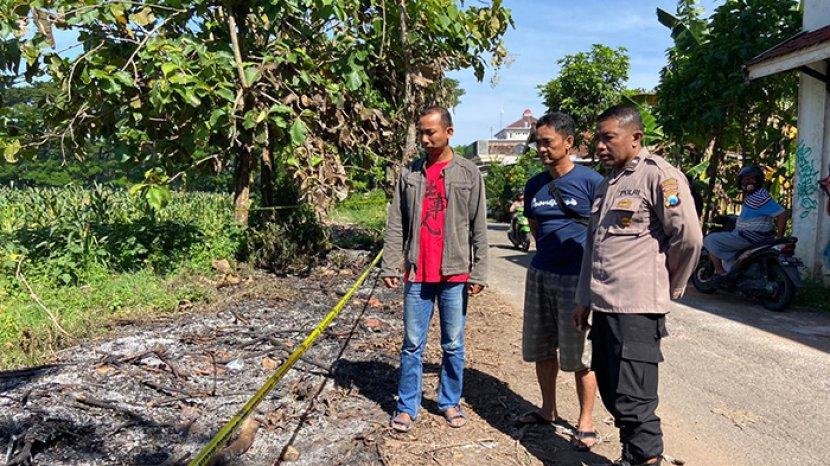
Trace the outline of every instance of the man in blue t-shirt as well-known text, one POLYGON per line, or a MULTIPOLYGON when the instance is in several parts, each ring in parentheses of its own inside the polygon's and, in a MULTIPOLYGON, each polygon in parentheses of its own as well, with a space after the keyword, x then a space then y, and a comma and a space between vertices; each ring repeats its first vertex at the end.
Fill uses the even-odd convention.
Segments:
POLYGON ((537 251, 528 270, 526 282, 523 329, 523 359, 528 362, 534 362, 543 400, 541 408, 527 413, 517 419, 517 424, 546 423, 556 422, 558 418, 556 406, 556 379, 559 369, 575 373, 580 409, 579 420, 572 441, 574 448, 587 450, 599 441, 591 419, 596 390, 596 380, 590 369, 590 351, 584 331, 578 331, 572 323, 572 315, 576 306, 574 300, 587 233, 587 219, 590 215, 595 190, 604 178, 592 169, 573 164, 568 152, 574 143, 575 123, 568 114, 557 112, 543 116, 536 124, 536 143, 539 158, 548 170, 529 180, 525 188, 525 215, 529 220, 537 251))
POLYGON ((715 279, 721 279, 727 272, 724 261, 729 267, 740 251, 766 242, 784 235, 788 218, 786 210, 773 199, 768 191, 763 188, 765 177, 763 170, 756 166, 750 166, 742 169, 738 176, 738 180, 744 198, 740 214, 733 231, 711 233, 704 238, 703 245, 709 253, 709 257, 715 270, 715 279))

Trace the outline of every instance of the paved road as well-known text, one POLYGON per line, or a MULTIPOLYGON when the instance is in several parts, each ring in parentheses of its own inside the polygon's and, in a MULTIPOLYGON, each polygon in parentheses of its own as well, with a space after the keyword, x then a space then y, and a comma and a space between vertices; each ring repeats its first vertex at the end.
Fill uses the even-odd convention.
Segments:
MULTIPOLYGON (((660 386, 661 404, 659 413, 663 419, 668 453, 686 460, 688 465, 830 465, 830 313, 799 309, 784 313, 774 313, 732 296, 707 296, 696 293, 691 286, 685 298, 672 304, 668 321, 669 338, 664 341, 666 363, 662 364, 660 386)), ((491 286, 514 304, 520 313, 524 292, 524 273, 534 252, 524 253, 509 247, 505 224, 491 224, 489 228, 491 286)))

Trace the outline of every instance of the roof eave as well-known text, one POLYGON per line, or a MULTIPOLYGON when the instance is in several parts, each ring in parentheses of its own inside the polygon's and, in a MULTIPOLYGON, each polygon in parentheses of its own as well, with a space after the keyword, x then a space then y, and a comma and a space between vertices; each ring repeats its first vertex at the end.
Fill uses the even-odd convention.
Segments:
POLYGON ((764 59, 750 61, 746 68, 749 81, 779 73, 796 69, 826 60, 830 58, 830 41, 825 41, 802 49, 795 50, 785 54, 764 59))

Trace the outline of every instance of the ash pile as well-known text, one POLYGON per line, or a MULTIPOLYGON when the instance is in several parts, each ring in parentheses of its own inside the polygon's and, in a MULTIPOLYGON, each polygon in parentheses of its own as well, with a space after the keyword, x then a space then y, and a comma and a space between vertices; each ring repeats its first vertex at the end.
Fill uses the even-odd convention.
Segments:
MULTIPOLYGON (((259 388, 346 292, 373 257, 368 251, 339 250, 329 255, 325 265, 314 268, 309 275, 279 277, 256 272, 223 291, 221 299, 206 309, 192 309, 149 322, 132 322, 116 330, 113 335, 59 352, 48 365, 0 373, 0 465, 101 465, 105 464, 170 465, 186 464, 259 388)), ((402 332, 400 290, 387 290, 374 271, 331 325, 263 401, 212 464, 264 465, 375 464, 384 462, 380 446, 388 414, 393 409, 398 349, 402 332)))

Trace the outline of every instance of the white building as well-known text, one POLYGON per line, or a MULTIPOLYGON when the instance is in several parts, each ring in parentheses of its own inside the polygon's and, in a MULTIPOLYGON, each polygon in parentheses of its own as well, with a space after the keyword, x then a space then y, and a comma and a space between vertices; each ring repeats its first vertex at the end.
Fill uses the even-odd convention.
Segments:
POLYGON ((802 32, 753 59, 747 66, 749 79, 756 79, 777 73, 795 70, 800 72, 798 104, 798 142, 793 203, 793 233, 799 240, 795 252, 804 262, 812 278, 830 278, 830 263, 824 254, 830 244, 830 217, 825 211, 826 198, 818 184, 818 180, 827 176, 830 163, 830 101, 827 90, 830 85, 828 62, 830 58, 830 0, 804 0, 803 28, 802 32))
POLYGON ((492 139, 479 140, 468 146, 467 157, 474 161, 478 166, 486 167, 496 160, 505 165, 515 164, 518 157, 524 150, 527 139, 535 127, 537 119, 533 117, 531 109, 526 109, 520 119, 499 130, 492 139))

